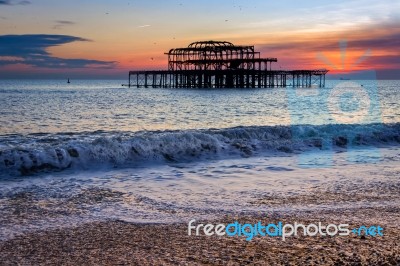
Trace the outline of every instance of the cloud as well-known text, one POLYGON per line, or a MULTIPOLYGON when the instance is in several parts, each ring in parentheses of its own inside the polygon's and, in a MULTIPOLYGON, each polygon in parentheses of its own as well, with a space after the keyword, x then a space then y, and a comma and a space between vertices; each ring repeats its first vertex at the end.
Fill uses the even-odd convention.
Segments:
POLYGON ((384 24, 381 30, 371 28, 359 31, 346 31, 332 34, 322 33, 318 33, 306 35, 299 35, 285 36, 286 38, 281 37, 276 38, 270 43, 260 44, 261 48, 267 50, 267 49, 280 50, 290 50, 294 49, 304 51, 316 51, 314 52, 338 48, 337 47, 339 40, 348 40, 352 45, 353 49, 376 49, 391 48, 397 50, 400 44, 400 29, 388 28, 391 30, 386 30, 384 24), (290 38, 290 43, 284 39, 290 38))
POLYGON ((65 26, 67 26, 76 24, 75 22, 66 20, 59 20, 55 21, 56 23, 53 27, 53 29, 60 29, 64 27, 65 26))
POLYGON ((115 62, 95 60, 85 59, 66 59, 52 56, 47 50, 48 48, 79 41, 90 41, 86 39, 78 37, 65 35, 54 35, 38 34, 36 35, 4 35, 0 36, 0 43, 2 44, 0 47, 0 65, 7 65, 21 63, 35 67, 54 68, 83 68, 87 67, 92 68, 112 68, 115 66, 115 62), (10 60, 10 58, 18 58, 18 60, 10 60))
POLYGON ((310 53, 315 54, 319 52, 336 51, 339 49, 338 42, 344 40, 348 41, 348 50, 363 52, 371 49, 374 56, 380 53, 391 54, 398 54, 398 48, 400 45, 400 28, 392 24, 384 23, 386 24, 379 24, 374 27, 362 28, 355 30, 350 30, 334 33, 317 33, 305 35, 297 35, 279 36, 268 43, 260 44, 257 46, 264 54, 272 54, 276 52, 280 54, 284 54, 292 56, 298 56, 310 54, 310 53), (290 42, 286 41, 290 38, 290 42))
POLYGON ((17 2, 10 0, 0 0, 0 5, 27 5, 32 3, 29 1, 21 1, 17 2))
POLYGON ((68 25, 72 25, 76 23, 72 21, 62 20, 57 20, 56 22, 59 24, 68 25))

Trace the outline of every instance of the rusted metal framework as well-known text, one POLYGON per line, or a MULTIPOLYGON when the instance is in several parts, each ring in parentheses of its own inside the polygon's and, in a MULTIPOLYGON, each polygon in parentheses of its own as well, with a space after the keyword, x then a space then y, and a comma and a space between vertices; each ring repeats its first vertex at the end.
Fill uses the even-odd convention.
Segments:
POLYGON ((297 87, 309 87, 316 85, 321 87, 325 87, 325 75, 328 71, 324 69, 312 70, 272 70, 272 63, 277 62, 277 58, 261 58, 260 52, 256 52, 253 46, 236 46, 229 42, 221 41, 204 41, 191 43, 188 47, 172 49, 166 54, 168 57, 168 70, 152 71, 129 71, 129 87, 156 87, 179 88, 251 88, 284 87, 290 86, 297 87))
POLYGON ((191 43, 187 48, 180 48, 172 49, 165 55, 168 55, 168 70, 172 71, 183 70, 234 70, 238 69, 245 70, 267 70, 269 65, 270 71, 272 62, 277 62, 277 58, 260 58, 260 52, 254 52, 254 46, 236 46, 229 42, 221 41, 204 41, 191 43))

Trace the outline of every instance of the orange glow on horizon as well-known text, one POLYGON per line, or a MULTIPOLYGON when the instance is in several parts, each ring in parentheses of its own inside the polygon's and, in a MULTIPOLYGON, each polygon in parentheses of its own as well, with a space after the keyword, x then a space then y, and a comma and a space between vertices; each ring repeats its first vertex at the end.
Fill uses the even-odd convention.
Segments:
MULTIPOLYGON (((220 15, 211 21, 195 20, 188 16, 188 25, 182 24, 181 21, 149 19, 143 13, 144 19, 136 22, 126 10, 121 10, 115 18, 103 14, 100 20, 97 16, 87 17, 70 25, 64 25, 65 32, 57 33, 84 38, 80 40, 47 47, 46 51, 53 57, 64 59, 77 59, 98 60, 106 62, 115 62, 111 68, 98 70, 91 63, 80 69, 83 72, 92 73, 97 71, 104 72, 125 74, 130 70, 160 70, 167 69, 167 57, 164 53, 172 48, 185 47, 192 42, 206 40, 225 40, 237 45, 254 45, 256 50, 261 52, 262 57, 278 57, 278 62, 272 65, 273 69, 316 69, 327 68, 331 73, 343 73, 370 69, 379 70, 400 70, 400 63, 394 59, 399 57, 400 53, 396 45, 400 34, 400 28, 393 23, 358 23, 351 21, 339 21, 333 25, 323 24, 311 24, 306 27, 298 25, 278 24, 281 20, 274 21, 261 17, 257 20, 249 22, 245 20, 230 24, 234 19, 220 19, 220 15), (339 46, 340 40, 347 40, 346 58, 342 64, 342 53, 339 46), (355 63, 370 49, 372 53, 359 63, 355 63), (322 53, 326 60, 319 58, 322 53), (270 23, 276 26, 270 28, 270 23), (77 23, 79 27, 72 28, 77 23)), ((18 64, 1 66, 0 70, 11 71, 20 71, 37 72, 33 67, 24 65, 22 60, 14 61, 18 64)), ((76 68, 62 70, 36 67, 45 72, 75 72, 76 68)), ((15 30, 15 34, 23 34, 28 31, 29 25, 24 23, 24 28, 15 30)), ((44 21, 39 27, 48 26, 44 21)))

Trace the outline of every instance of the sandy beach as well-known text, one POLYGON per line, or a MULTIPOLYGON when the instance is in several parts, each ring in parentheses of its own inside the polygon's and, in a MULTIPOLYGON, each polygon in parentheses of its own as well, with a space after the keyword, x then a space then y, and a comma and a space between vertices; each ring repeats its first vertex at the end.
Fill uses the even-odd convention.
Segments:
MULTIPOLYGON (((247 194, 246 202, 231 211, 220 211, 210 208, 204 210, 202 216, 199 209, 172 206, 167 203, 179 199, 171 196, 166 203, 158 205, 148 198, 122 192, 116 189, 95 188, 83 190, 78 194, 62 195, 59 191, 43 190, 52 197, 41 197, 39 187, 11 194, 2 199, 2 216, 0 220, 3 227, 0 249, 1 265, 301 265, 400 265, 400 227, 400 184, 398 178, 398 149, 381 149, 382 158, 378 166, 374 164, 363 164, 358 168, 351 164, 342 164, 338 167, 323 169, 300 169, 286 171, 293 168, 288 157, 282 162, 281 158, 267 158, 268 163, 280 162, 281 167, 272 168, 260 162, 259 166, 252 158, 245 162, 253 162, 254 167, 246 174, 242 171, 241 184, 251 191, 249 183, 256 182, 257 169, 272 169, 268 179, 285 174, 285 182, 292 182, 291 186, 302 187, 302 190, 283 190, 278 193, 280 179, 265 193, 241 194, 233 189, 219 195, 227 202, 228 195, 237 195, 230 202, 232 206, 241 202, 247 194), (188 235, 188 223, 193 217, 197 223, 228 224, 233 222, 256 224, 259 220, 264 223, 303 224, 349 224, 349 230, 363 226, 379 226, 383 228, 383 236, 369 236, 356 234, 328 236, 289 236, 283 241, 281 237, 256 236, 249 242, 245 236, 222 236, 188 235), (126 206, 140 206, 143 210, 148 209, 166 221, 139 221, 146 213, 136 213, 120 208, 126 206), (100 216, 79 220, 78 217, 90 217, 101 207, 100 216), (310 185, 296 185, 309 179, 310 185), (177 219, 181 220, 173 223, 167 217, 177 219), (316 182, 316 176, 320 176, 321 181, 316 182)), ((224 169, 224 165, 237 165, 232 162, 222 161, 203 165, 212 169, 224 169)), ((205 204, 211 205, 211 198, 200 195, 191 200, 196 204, 200 199, 205 204)), ((178 198, 183 202, 190 200, 189 195, 183 195, 178 198)), ((243 163, 248 169, 250 164, 243 163)), ((269 173, 262 170, 262 175, 269 173)))
MULTIPOLYGON (((306 224, 320 222, 339 223, 346 222, 353 226, 359 226, 363 224, 378 224, 384 227, 384 236, 334 236, 316 237, 304 236, 290 237, 283 241, 278 237, 257 237, 247 242, 244 237, 188 236, 186 224, 138 224, 121 221, 100 222, 85 224, 77 227, 40 231, 23 235, 0 243, 1 265, 163 265, 324 265, 399 265, 400 261, 399 227, 400 215, 400 207, 377 207, 366 207, 304 212, 296 215, 279 213, 267 214, 269 216, 256 216, 222 217, 217 223, 234 221, 254 223, 260 220, 271 222, 281 221, 291 223, 295 221, 306 224)), ((326 202, 331 201, 332 195, 318 195, 326 202)), ((285 203, 294 203, 299 198, 286 198, 285 203)), ((253 203, 264 204, 268 200, 253 203)), ((373 200, 365 197, 361 200, 373 200)))

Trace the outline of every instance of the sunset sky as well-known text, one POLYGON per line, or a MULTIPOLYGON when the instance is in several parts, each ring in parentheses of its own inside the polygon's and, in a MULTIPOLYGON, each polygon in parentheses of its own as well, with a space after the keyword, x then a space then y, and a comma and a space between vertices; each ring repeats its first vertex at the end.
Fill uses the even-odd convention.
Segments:
POLYGON ((394 1, 307 1, 225 0, 205 0, 201 1, 183 0, 120 0, 70 0, 66 1, 46 0, 0 0, 0 78, 126 78, 128 70, 147 69, 167 69, 167 57, 163 54, 173 47, 185 47, 192 42, 200 40, 223 40, 242 45, 255 45, 264 57, 277 57, 279 62, 275 64, 275 69, 314 68, 327 68, 333 73, 340 73, 348 71, 375 70, 381 79, 393 79, 400 78, 400 1, 394 1))

